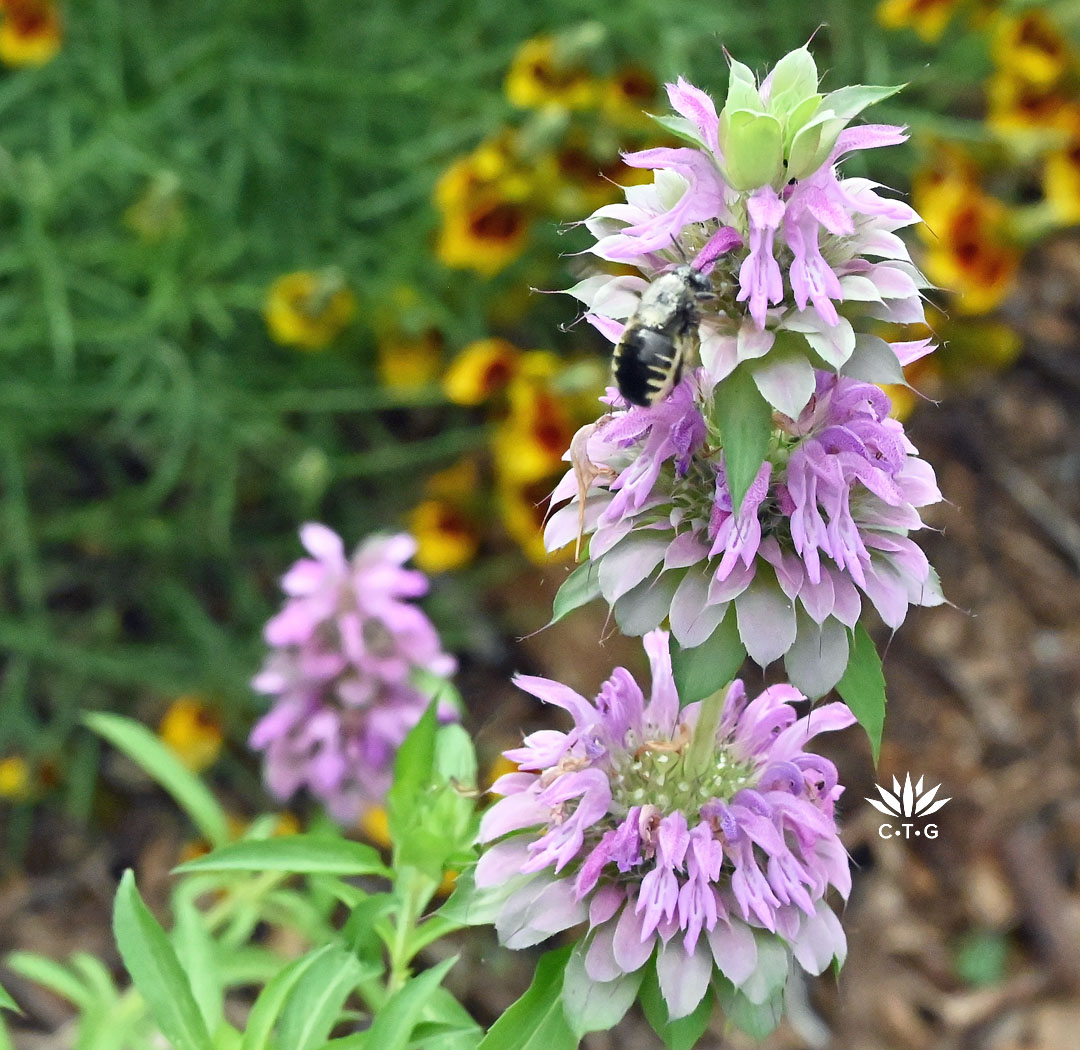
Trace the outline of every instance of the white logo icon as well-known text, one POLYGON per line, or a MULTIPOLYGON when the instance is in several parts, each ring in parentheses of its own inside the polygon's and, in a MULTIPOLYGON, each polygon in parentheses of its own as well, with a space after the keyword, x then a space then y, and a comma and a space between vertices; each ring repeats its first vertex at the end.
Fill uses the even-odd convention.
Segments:
MULTIPOLYGON (((924 778, 920 777, 913 787, 909 772, 902 787, 894 775, 892 792, 876 784, 881 800, 866 798, 867 802, 886 816, 907 819, 898 829, 889 824, 882 824, 877 831, 882 838, 898 837, 910 838, 914 825, 910 822, 914 817, 924 818, 937 813, 951 798, 936 799, 940 784, 924 791, 924 778)), ((913 835, 937 838, 938 829, 936 824, 929 824, 914 830, 913 835)))

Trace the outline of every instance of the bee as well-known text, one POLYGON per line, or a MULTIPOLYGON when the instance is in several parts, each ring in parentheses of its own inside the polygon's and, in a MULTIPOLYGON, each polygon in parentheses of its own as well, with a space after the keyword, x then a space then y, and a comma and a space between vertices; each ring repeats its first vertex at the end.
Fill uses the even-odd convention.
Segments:
POLYGON ((697 347, 699 316, 698 301, 713 297, 710 278, 687 263, 654 280, 642 294, 638 307, 614 350, 612 368, 615 381, 621 395, 630 403, 641 406, 654 404, 666 397, 679 381, 685 362, 697 347))

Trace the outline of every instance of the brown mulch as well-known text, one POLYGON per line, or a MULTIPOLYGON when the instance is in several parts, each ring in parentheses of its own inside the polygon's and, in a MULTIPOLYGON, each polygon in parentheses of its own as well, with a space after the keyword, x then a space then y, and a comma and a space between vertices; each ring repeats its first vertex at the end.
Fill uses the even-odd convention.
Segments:
MULTIPOLYGON (((950 394, 940 407, 926 406, 910 421, 911 436, 938 473, 948 504, 935 509, 925 545, 953 605, 915 611, 893 639, 883 637, 890 706, 879 768, 874 771, 863 736, 850 730, 828 748, 849 788, 841 804, 845 842, 856 864, 854 892, 844 915, 851 953, 838 983, 828 976, 809 982, 764 1050, 1070 1050, 1080 1046, 1080 439, 1080 240, 1064 237, 1030 260, 1022 290, 1010 304, 1008 316, 1024 337, 1024 356, 1011 372, 950 394), (952 799, 936 816, 938 838, 881 838, 877 831, 884 818, 862 800, 909 771, 952 799), (1003 958, 977 981, 960 959, 979 940, 1005 947, 1003 958)), ((30 875, 9 875, 0 885, 0 951, 19 946, 62 958, 77 949, 109 954, 111 897, 119 869, 137 862, 142 884, 159 903, 181 838, 180 823, 139 816, 112 841, 90 843, 76 830, 50 828, 31 855, 30 875)), ((631 644, 607 634, 602 616, 559 625, 513 648, 519 663, 587 690, 617 661, 639 666, 631 644)), ((450 982, 479 1014, 492 1016, 524 988, 529 964, 479 936, 470 940, 450 982)), ((503 681, 490 687, 480 744, 492 750, 536 712, 503 681)), ((53 997, 10 980, 35 1029, 16 1037, 24 1050, 70 1045, 39 1033, 63 1028, 68 1011, 53 997)), ((660 1044, 634 1015, 613 1032, 587 1038, 590 1050, 645 1050, 660 1044)), ((520 634, 540 623, 520 603, 522 593, 543 605, 552 582, 530 578, 518 584, 502 611, 520 634)), ((741 1050, 754 1044, 737 1033, 723 1033, 720 1015, 701 1047, 741 1050)))

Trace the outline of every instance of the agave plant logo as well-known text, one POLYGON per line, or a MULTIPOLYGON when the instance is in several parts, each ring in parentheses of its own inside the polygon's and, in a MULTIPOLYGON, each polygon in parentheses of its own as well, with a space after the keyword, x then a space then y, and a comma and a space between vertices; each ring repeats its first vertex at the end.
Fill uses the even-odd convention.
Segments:
POLYGON ((881 838, 921 836, 936 838, 938 833, 937 824, 927 824, 917 829, 912 822, 913 818, 926 818, 940 810, 951 798, 936 798, 941 784, 924 791, 924 778, 920 777, 913 787, 909 772, 902 787, 897 778, 893 777, 893 792, 875 784, 882 800, 867 798, 868 802, 882 814, 908 821, 901 824, 899 829, 890 824, 882 824, 877 831, 881 838))

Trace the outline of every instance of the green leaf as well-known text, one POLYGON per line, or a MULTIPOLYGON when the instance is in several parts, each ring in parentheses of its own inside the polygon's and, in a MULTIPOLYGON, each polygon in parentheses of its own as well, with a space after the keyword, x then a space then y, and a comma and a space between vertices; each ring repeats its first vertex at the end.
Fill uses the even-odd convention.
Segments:
POLYGON ((673 1021, 669 1019, 667 1006, 660 989, 654 962, 650 962, 640 992, 640 1002, 644 1013, 650 1025, 669 1050, 692 1050, 707 1028, 714 1007, 714 995, 711 989, 707 991, 701 1002, 691 1014, 673 1021))
POLYGON ((722 145, 725 173, 733 188, 744 191, 775 183, 783 172, 783 135, 781 123, 776 117, 747 109, 728 110, 726 136, 722 145))
POLYGON ((404 740, 395 759, 393 784, 387 796, 387 806, 390 836, 396 848, 407 838, 410 828, 414 824, 421 798, 431 784, 436 754, 437 711, 433 701, 418 722, 404 740))
POLYGON ((174 926, 171 937, 178 959, 189 980, 193 996, 199 1008, 208 1031, 215 1032, 223 1019, 223 991, 217 959, 217 948, 206 926, 202 915, 190 901, 177 897, 174 901, 174 926))
POLYGON ((14 1050, 14 1044, 8 1031, 2 1016, 0 1016, 0 1050, 14 1050))
MULTIPOLYGON (((35 953, 17 951, 9 954, 4 961, 6 966, 13 972, 36 984, 41 985, 85 1012, 92 1007, 94 1000, 93 992, 66 966, 53 960, 35 953)), ((16 1010, 17 1006, 7 1007, 16 1010)))
POLYGON ((647 113, 648 117, 675 137, 700 149, 708 149, 695 125, 685 117, 674 115, 658 115, 647 113))
POLYGON ((574 948, 565 968, 562 997, 565 1015, 575 1035, 580 1039, 587 1033, 611 1029, 622 1019, 636 998, 644 973, 642 969, 609 982, 594 981, 586 974, 584 961, 588 942, 581 939, 574 948))
POLYGON ((785 55, 777 62, 770 75, 770 94, 767 111, 783 118, 807 98, 817 93, 818 74, 815 62, 807 48, 803 46, 785 55))
POLYGON ((145 726, 122 716, 99 712, 83 715, 84 724, 130 758, 164 789, 187 814, 203 836, 214 846, 224 845, 230 838, 226 813, 206 786, 145 726))
POLYGON ((857 623, 853 632, 853 639, 847 667, 837 686, 837 690, 869 737, 875 766, 879 756, 886 706, 885 682, 880 658, 872 639, 862 623, 857 623))
POLYGON ((728 609, 723 619, 710 637, 700 645, 689 649, 682 649, 672 637, 670 642, 673 672, 681 706, 706 698, 732 681, 746 657, 746 650, 740 638, 733 604, 728 609))
POLYGON ((859 332, 856 336, 855 348, 851 356, 841 369, 841 374, 870 383, 908 386, 902 368, 894 350, 884 339, 859 332))
POLYGON ((894 95, 903 89, 906 85, 886 86, 850 85, 827 94, 822 103, 823 108, 831 110, 836 116, 849 120, 855 117, 864 109, 894 95))
POLYGON ((280 1014, 276 1045, 286 1050, 311 1050, 324 1044, 333 1028, 340 1020, 345 1002, 360 981, 365 978, 366 972, 357 959, 337 944, 332 951, 322 955, 299 976, 289 993, 280 1014))
POLYGON ((375 875, 390 877, 391 873, 384 865, 377 850, 366 844, 315 834, 298 834, 261 840, 235 842, 221 847, 206 855, 181 864, 175 870, 179 873, 237 871, 272 871, 296 874, 324 874, 344 876, 375 875))
POLYGON ((211 1039, 182 967, 164 931, 141 899, 130 868, 123 875, 116 895, 113 922, 114 933, 124 964, 163 1034, 180 1050, 209 1050, 211 1039))
POLYGON ((562 583, 554 599, 552 617, 546 626, 550 626, 559 621, 573 611, 601 595, 597 564, 588 559, 576 568, 562 583))
POLYGON ((576 1050, 579 1041, 572 1031, 565 1017, 562 1001, 564 971, 572 949, 567 947, 547 952, 538 962, 533 980, 527 991, 501 1015, 481 1042, 478 1050, 576 1050))
POLYGON ((408 1045, 408 1050, 476 1050, 484 1035, 483 1031, 477 1024, 467 1028, 459 1028, 425 1022, 415 1028, 412 1039, 408 1045))
POLYGON ((342 957, 342 949, 337 944, 327 944, 295 960, 280 970, 268 981, 256 1000, 248 1017, 241 1050, 268 1050, 272 1032, 286 1001, 300 979, 322 960, 329 956, 336 960, 342 957))
POLYGON ((387 1002, 376 1014, 367 1033, 367 1045, 374 1050, 405 1050, 415 1028, 421 1022, 424 1009, 434 996, 443 978, 459 957, 455 955, 410 979, 387 1002))
POLYGON ((750 67, 731 58, 728 90, 725 101, 724 111, 732 111, 740 109, 749 109, 754 110, 760 108, 762 104, 755 77, 750 67))
POLYGON ((530 880, 530 875, 510 877, 499 885, 482 889, 475 887, 474 867, 468 867, 459 874, 453 891, 450 896, 438 910, 437 914, 452 922, 465 926, 490 925, 494 923, 508 897, 530 880))
POLYGON ((714 394, 713 421, 720 433, 723 444, 725 469, 734 509, 737 514, 747 491, 756 478, 768 451, 772 433, 772 409, 759 391, 749 368, 741 365, 717 387, 714 394))
POLYGON ((0 1010, 5 1009, 21 1013, 21 1010, 17 1003, 4 988, 0 985, 0 1010))
POLYGON ((725 981, 714 980, 718 1000, 726 1018, 739 1029, 758 1041, 764 1040, 779 1025, 784 1009, 784 987, 777 989, 763 1002, 759 1004, 753 1002, 725 981))
POLYGON ((392 893, 377 893, 369 896, 350 909, 348 918, 342 930, 342 934, 349 949, 362 961, 382 966, 382 942, 376 931, 376 923, 396 907, 398 898, 392 893))
POLYGON ((476 788, 478 770, 474 744, 471 736, 464 727, 455 722, 439 727, 436 737, 435 771, 447 781, 454 781, 463 788, 476 788))

